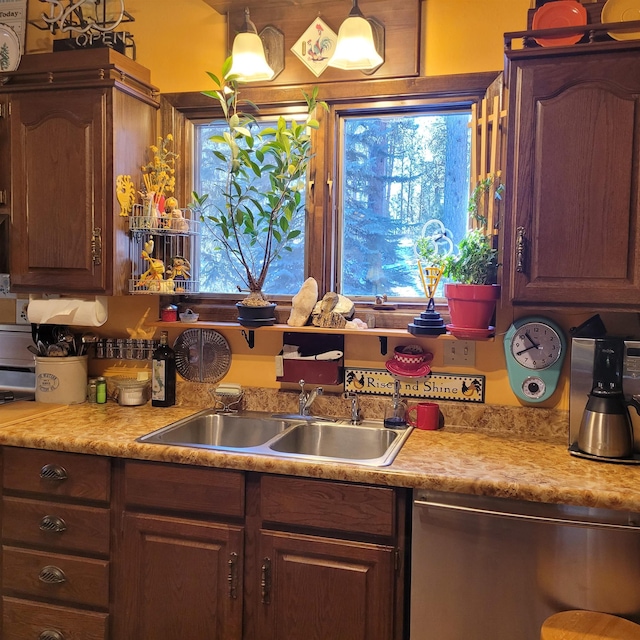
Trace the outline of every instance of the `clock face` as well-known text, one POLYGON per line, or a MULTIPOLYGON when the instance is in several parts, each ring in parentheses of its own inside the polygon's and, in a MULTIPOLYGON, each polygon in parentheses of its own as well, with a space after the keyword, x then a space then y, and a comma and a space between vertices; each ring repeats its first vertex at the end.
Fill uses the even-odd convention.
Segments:
POLYGON ((562 344, 559 334, 550 326, 542 322, 528 322, 519 327, 513 336, 511 343, 511 352, 515 360, 525 368, 535 370, 546 369, 558 361, 562 351, 562 344))

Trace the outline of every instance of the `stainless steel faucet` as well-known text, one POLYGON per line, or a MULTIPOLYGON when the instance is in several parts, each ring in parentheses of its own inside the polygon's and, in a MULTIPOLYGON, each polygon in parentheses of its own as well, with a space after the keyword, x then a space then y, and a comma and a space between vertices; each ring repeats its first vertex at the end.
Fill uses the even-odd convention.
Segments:
POLYGON ((310 409, 317 396, 323 395, 323 387, 316 387, 307 394, 304 389, 305 385, 305 380, 300 380, 299 383, 301 390, 299 397, 299 411, 300 415, 307 416, 311 415, 310 413, 310 409))
POLYGON ((361 420, 361 411, 359 405, 359 400, 358 396, 356 392, 346 392, 343 397, 346 399, 351 399, 351 424, 355 425, 360 424, 361 420))

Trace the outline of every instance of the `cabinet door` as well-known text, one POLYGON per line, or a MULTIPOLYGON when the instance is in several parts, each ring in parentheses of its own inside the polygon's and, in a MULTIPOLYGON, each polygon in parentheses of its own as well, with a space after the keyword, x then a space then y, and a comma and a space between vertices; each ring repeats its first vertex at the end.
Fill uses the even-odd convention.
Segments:
POLYGON ((242 613, 243 527, 131 513, 125 513, 124 518, 123 550, 116 590, 117 606, 115 639, 152 638, 156 640, 175 640, 179 638, 218 640, 239 640, 241 636, 242 613))
POLYGON ((563 56, 522 57, 511 61, 508 149, 507 212, 505 223, 504 279, 513 303, 592 304, 595 308, 604 305, 637 305, 640 298, 640 196, 638 191, 640 166, 640 47, 630 51, 563 56))
POLYGON ((107 286, 100 250, 101 240, 106 237, 106 172, 112 161, 106 154, 109 147, 107 113, 110 96, 108 89, 84 89, 37 92, 13 95, 11 101, 12 223, 11 234, 11 267, 12 287, 19 291, 21 287, 50 291, 83 292, 104 292, 107 286))
POLYGON ((257 640, 271 640, 289 638, 312 638, 316 640, 388 640, 394 637, 393 624, 394 596, 394 547, 292 534, 262 531, 260 536, 259 561, 253 572, 252 584, 247 586, 247 594, 251 594, 246 607, 255 610, 248 618, 248 637, 257 640))

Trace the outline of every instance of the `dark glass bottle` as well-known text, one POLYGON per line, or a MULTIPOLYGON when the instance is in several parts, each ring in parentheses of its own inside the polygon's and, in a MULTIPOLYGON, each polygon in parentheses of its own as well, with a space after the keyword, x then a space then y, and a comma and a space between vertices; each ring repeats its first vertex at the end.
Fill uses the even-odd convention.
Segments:
POLYGON ((175 353, 168 343, 168 331, 162 331, 159 346, 154 352, 152 358, 152 406, 159 407, 167 407, 175 405, 176 397, 176 374, 175 353))

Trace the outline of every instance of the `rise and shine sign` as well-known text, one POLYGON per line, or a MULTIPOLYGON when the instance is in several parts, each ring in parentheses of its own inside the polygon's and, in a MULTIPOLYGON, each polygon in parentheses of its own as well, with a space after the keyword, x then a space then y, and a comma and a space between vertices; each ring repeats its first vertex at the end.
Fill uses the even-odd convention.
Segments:
MULTIPOLYGON (((485 375, 465 375, 432 372, 429 376, 414 379, 406 378, 400 378, 400 392, 402 396, 417 398, 478 403, 484 403, 485 389, 485 375)), ((385 369, 352 368, 346 367, 345 372, 345 391, 363 394, 392 396, 394 391, 395 377, 385 369)))

